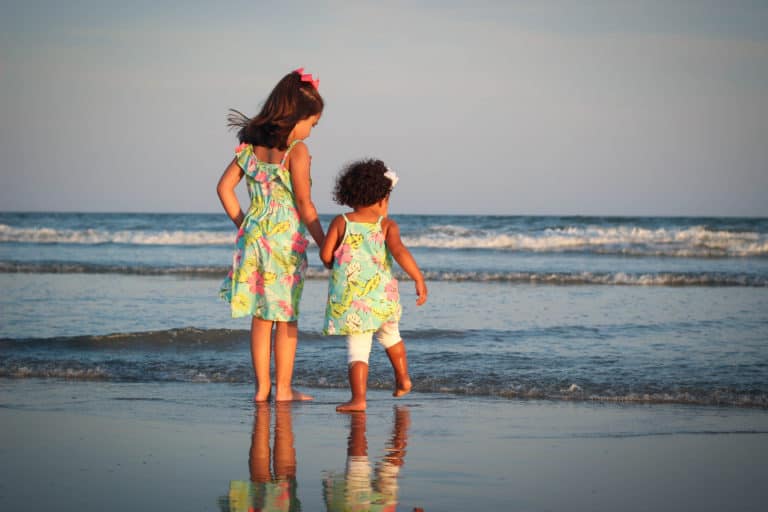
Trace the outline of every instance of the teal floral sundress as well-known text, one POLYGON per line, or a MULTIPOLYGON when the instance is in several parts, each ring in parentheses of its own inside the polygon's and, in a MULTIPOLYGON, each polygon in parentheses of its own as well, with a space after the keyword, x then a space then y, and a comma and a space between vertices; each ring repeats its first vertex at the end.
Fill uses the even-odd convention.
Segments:
POLYGON ((401 313, 397 280, 392 276, 392 257, 385 243, 385 236, 382 229, 382 216, 375 223, 353 222, 343 215, 346 224, 344 238, 334 253, 334 259, 330 277, 324 329, 324 334, 330 335, 357 334, 376 330, 383 324, 390 321, 399 321, 401 313))
POLYGON ((306 251, 308 243, 306 226, 301 222, 295 202, 290 173, 284 164, 297 139, 290 144, 279 164, 259 161, 251 144, 241 144, 235 151, 238 165, 243 169, 251 202, 237 235, 231 271, 221 285, 219 295, 230 303, 232 317, 254 316, 265 320, 282 321, 297 321, 299 313, 299 304, 303 289, 305 273, 308 265, 306 251))

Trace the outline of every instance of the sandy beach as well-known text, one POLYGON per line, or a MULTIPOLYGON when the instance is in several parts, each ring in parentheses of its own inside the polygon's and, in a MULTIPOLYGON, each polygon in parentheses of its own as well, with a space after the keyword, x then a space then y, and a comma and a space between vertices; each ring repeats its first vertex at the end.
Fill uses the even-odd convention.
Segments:
POLYGON ((414 393, 398 401, 379 391, 371 391, 368 413, 361 415, 336 414, 332 407, 347 396, 344 390, 314 390, 315 402, 257 408, 249 400, 249 387, 240 385, 136 384, 0 380, 0 507, 4 510, 32 509, 81 510, 244 510, 243 499, 258 500, 247 506, 281 507, 291 500, 303 510, 337 510, 341 503, 353 509, 362 502, 396 505, 397 510, 583 510, 762 510, 768 493, 761 483, 768 469, 768 414, 764 410, 664 405, 633 405, 467 398, 414 393), (270 486, 284 490, 281 500, 271 501, 270 486), (263 480, 260 485, 249 486, 252 479, 263 480))

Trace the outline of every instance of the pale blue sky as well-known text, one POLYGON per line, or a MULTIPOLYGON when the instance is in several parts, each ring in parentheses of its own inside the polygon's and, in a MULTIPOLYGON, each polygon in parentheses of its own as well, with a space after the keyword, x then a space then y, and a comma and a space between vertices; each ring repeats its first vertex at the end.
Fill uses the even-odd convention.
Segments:
POLYGON ((329 198, 334 175, 346 161, 365 156, 381 157, 402 176, 391 205, 394 213, 598 214, 611 215, 768 215, 768 1, 680 1, 316 2, 9 1, 0 2, 0 210, 127 211, 221 211, 214 187, 237 142, 225 128, 225 115, 231 106, 253 115, 281 75, 300 65, 319 75, 327 110, 308 143, 313 156, 314 200, 322 213, 339 211, 329 198))

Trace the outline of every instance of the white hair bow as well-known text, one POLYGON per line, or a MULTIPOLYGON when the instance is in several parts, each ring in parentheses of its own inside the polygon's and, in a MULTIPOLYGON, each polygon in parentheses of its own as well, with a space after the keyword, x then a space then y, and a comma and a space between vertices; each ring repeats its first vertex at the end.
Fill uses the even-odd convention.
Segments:
POLYGON ((388 168, 387 167, 387 171, 383 175, 388 178, 391 182, 391 186, 392 190, 395 187, 399 180, 399 178, 395 172, 388 168))

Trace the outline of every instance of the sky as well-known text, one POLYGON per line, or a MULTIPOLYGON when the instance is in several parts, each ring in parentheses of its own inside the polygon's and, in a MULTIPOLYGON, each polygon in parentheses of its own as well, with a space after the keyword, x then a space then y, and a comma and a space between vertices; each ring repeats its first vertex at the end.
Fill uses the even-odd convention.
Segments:
POLYGON ((319 76, 326 109, 307 143, 313 158, 313 200, 322 214, 340 211, 330 198, 334 177, 345 162, 364 157, 380 157, 401 176, 390 206, 391 213, 470 214, 768 216, 768 2, 739 0, 431 2, 256 2, 76 1, 0 0, 0 211, 222 212, 214 189, 238 142, 224 120, 231 107, 255 116, 272 87, 286 73, 300 66, 319 76))

